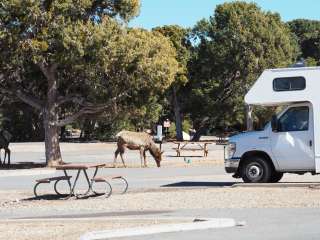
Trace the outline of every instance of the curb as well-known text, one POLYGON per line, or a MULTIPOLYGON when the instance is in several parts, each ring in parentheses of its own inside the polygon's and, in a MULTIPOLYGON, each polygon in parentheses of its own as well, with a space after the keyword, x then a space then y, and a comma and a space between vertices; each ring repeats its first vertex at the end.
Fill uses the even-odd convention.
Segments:
POLYGON ((202 230, 222 228, 226 228, 238 226, 235 220, 230 218, 208 218, 206 219, 194 219, 193 223, 169 224, 163 224, 154 226, 146 227, 125 228, 112 230, 100 231, 89 232, 81 236, 79 240, 98 240, 114 238, 127 237, 150 235, 164 233, 176 232, 189 231, 202 230))

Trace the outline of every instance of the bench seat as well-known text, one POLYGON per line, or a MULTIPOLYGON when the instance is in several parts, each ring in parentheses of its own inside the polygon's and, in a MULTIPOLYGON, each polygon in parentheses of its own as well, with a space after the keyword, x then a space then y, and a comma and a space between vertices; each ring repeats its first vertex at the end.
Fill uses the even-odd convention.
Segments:
POLYGON ((108 181, 116 179, 122 180, 123 181, 125 186, 124 185, 124 189, 121 192, 121 194, 123 194, 127 192, 128 188, 128 183, 126 179, 122 176, 117 175, 115 176, 97 176, 92 179, 93 182, 98 183, 105 183, 109 184, 109 182, 108 181))
POLYGON ((61 176, 57 177, 45 178, 36 180, 36 182, 41 183, 50 183, 51 181, 70 180, 71 177, 72 179, 72 176, 66 176, 68 177, 64 176, 61 176))
POLYGON ((109 180, 118 179, 122 179, 120 178, 124 179, 123 178, 122 176, 111 176, 103 177, 99 176, 101 177, 96 177, 92 179, 94 182, 104 182, 109 180))

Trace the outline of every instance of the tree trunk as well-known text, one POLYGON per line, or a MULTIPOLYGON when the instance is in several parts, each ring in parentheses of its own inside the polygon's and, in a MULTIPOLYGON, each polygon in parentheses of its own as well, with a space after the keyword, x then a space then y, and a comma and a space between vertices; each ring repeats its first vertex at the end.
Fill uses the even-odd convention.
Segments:
POLYGON ((50 120, 46 116, 44 120, 45 138, 45 146, 46 162, 47 166, 52 167, 59 165, 63 163, 61 155, 60 147, 59 142, 59 127, 54 126, 50 124, 50 120))
POLYGON ((253 130, 253 126, 252 111, 253 110, 252 106, 248 105, 246 105, 246 125, 247 131, 251 131, 253 130))
POLYGON ((49 167, 60 165, 63 163, 61 155, 60 147, 59 142, 59 127, 54 124, 58 121, 57 104, 57 81, 54 72, 48 70, 47 75, 48 86, 47 93, 47 100, 43 115, 44 117, 45 141, 46 162, 49 167))
POLYGON ((182 122, 180 110, 180 106, 177 95, 177 91, 175 86, 172 87, 173 99, 173 104, 175 117, 176 131, 176 137, 178 141, 182 141, 183 139, 182 126, 182 122))

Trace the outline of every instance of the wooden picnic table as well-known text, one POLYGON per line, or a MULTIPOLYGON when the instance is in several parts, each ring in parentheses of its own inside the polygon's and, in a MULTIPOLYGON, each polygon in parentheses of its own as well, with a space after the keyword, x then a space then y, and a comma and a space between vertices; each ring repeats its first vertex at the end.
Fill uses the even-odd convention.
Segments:
POLYGON ((123 194, 127 192, 129 186, 127 180, 122 176, 116 175, 118 176, 110 176, 102 177, 97 175, 99 169, 105 167, 105 164, 99 163, 67 163, 69 164, 64 164, 56 167, 56 170, 62 170, 64 174, 63 176, 58 176, 36 180, 36 183, 34 187, 34 196, 38 197, 37 191, 37 187, 41 184, 54 182, 54 190, 58 196, 64 196, 58 191, 57 184, 61 181, 66 181, 69 187, 69 191, 67 199, 68 199, 72 196, 76 196, 78 198, 82 196, 87 197, 89 193, 93 193, 96 195, 106 195, 106 197, 111 196, 112 192, 112 187, 108 180, 114 180, 121 181, 124 185, 124 187, 120 193, 123 194), (75 189, 81 172, 83 172, 83 176, 84 176, 88 185, 87 191, 83 194, 76 194, 75 189), (99 193, 93 189, 93 183, 104 183, 106 186, 106 191, 99 193), (76 177, 72 184, 71 180, 72 176, 68 175, 68 171, 77 171, 76 177), (92 177, 89 177, 87 170, 95 169, 92 177))
POLYGON ((78 164, 74 163, 69 163, 71 164, 66 164, 59 166, 56 167, 56 170, 62 170, 64 173, 65 177, 69 179, 68 181, 67 179, 70 188, 71 188, 70 194, 69 196, 75 195, 76 197, 88 195, 90 192, 94 193, 92 186, 95 178, 98 172, 99 168, 101 168, 105 167, 105 164, 97 163, 82 163, 78 164), (86 192, 85 193, 80 195, 81 194, 76 195, 74 191, 81 172, 82 171, 88 184, 88 188, 86 192), (72 186, 71 187, 71 182, 68 174, 67 171, 71 171, 73 170, 77 171, 76 177, 72 186), (91 178, 89 178, 87 170, 89 169, 95 169, 94 173, 91 178))
MULTIPOLYGON (((53 181, 55 181, 54 188, 55 192, 59 195, 61 195, 57 189, 57 185, 59 181, 67 181, 70 190, 68 198, 72 196, 76 196, 77 198, 81 196, 87 196, 91 192, 95 194, 99 194, 93 190, 93 184, 96 180, 99 167, 100 168, 105 167, 105 164, 97 163, 70 163, 62 165, 56 167, 56 170, 62 170, 64 174, 64 176, 54 177, 50 178, 46 178, 37 180, 37 183, 34 188, 34 193, 37 198, 37 194, 36 190, 39 184, 44 183, 49 183, 53 181), (88 187, 87 191, 83 194, 75 194, 75 190, 81 172, 83 172, 83 174, 85 178, 88 185, 88 187), (67 171, 77 171, 76 177, 72 184, 71 179, 72 178, 68 173, 67 171), (87 170, 89 170, 90 169, 95 169, 93 174, 91 178, 89 176, 87 170)), ((106 181, 105 182, 110 190, 108 195, 111 195, 112 189, 111 185, 106 181)), ((101 179, 101 177, 98 178, 101 179)))
POLYGON ((178 157, 180 157, 182 151, 203 151, 203 156, 206 157, 208 156, 208 152, 209 152, 207 147, 208 145, 214 143, 212 142, 206 142, 200 141, 196 142, 190 141, 181 141, 183 142, 177 141, 172 142, 175 144, 177 144, 177 147, 172 149, 176 150, 177 156, 178 157), (196 145, 196 147, 190 147, 190 145, 196 145))

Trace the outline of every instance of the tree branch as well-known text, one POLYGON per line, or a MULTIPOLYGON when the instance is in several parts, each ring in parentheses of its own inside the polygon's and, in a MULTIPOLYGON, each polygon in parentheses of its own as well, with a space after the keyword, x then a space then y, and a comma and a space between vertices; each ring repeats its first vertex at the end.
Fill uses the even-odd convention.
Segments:
MULTIPOLYGON (((35 97, 25 92, 23 89, 16 85, 8 86, 1 86, 0 84, 0 92, 1 94, 5 94, 6 96, 15 97, 27 104, 38 110, 42 110, 44 106, 43 102, 35 97)), ((19 81, 17 82, 21 82, 21 78, 19 74, 15 72, 13 75, 19 81)), ((0 75, 0 80, 2 80, 4 79, 3 74, 1 77, 0 75)))
POLYGON ((52 78, 52 76, 57 69, 58 65, 59 64, 54 63, 51 65, 50 66, 45 64, 46 63, 39 63, 37 64, 42 72, 48 80, 52 78))
POLYGON ((43 108, 43 103, 39 100, 32 96, 25 93, 20 90, 17 90, 15 94, 17 98, 38 110, 42 110, 43 108))
POLYGON ((57 104, 57 106, 60 106, 68 102, 72 102, 81 105, 79 106, 84 106, 85 104, 85 100, 82 96, 78 95, 74 95, 70 96, 62 97, 63 96, 58 97, 57 104))
POLYGON ((235 72, 231 77, 227 78, 224 85, 223 90, 219 95, 214 102, 216 103, 220 103, 225 101, 226 99, 230 97, 231 93, 233 93, 234 89, 233 89, 234 87, 232 83, 237 79, 240 77, 240 71, 235 71, 235 72))
POLYGON ((111 106, 119 99, 125 96, 128 96, 127 93, 123 93, 118 96, 111 99, 107 104, 103 104, 97 105, 98 104, 87 103, 87 105, 82 107, 78 112, 65 118, 52 123, 54 125, 60 127, 73 123, 75 120, 84 115, 92 114, 96 114, 101 113, 110 109, 111 106))

